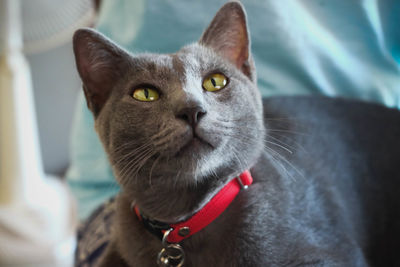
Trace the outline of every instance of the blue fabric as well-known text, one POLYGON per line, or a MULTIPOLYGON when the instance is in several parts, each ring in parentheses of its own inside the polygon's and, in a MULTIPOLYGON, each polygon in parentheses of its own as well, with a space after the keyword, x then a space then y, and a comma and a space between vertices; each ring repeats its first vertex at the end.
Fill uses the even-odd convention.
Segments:
MULTIPOLYGON (((252 49, 258 73, 258 84, 263 96, 303 94, 322 94, 332 96, 341 96, 377 102, 392 107, 400 108, 400 26, 399 28, 400 1, 392 0, 363 0, 357 1, 339 0, 335 1, 323 0, 276 1, 272 0, 242 0, 247 12, 252 41, 252 49)), ((224 0, 204 0, 200 1, 178 0, 104 0, 97 29, 105 34, 133 53, 146 51, 164 53, 177 51, 181 46, 197 40, 224 0)), ((79 203, 79 214, 81 218, 88 216, 93 209, 106 199, 118 191, 105 155, 93 130, 93 120, 81 96, 79 100, 71 144, 72 158, 67 178, 79 203)))
POLYGON ((85 218, 97 207, 107 199, 116 194, 119 190, 119 186, 114 181, 112 171, 102 146, 94 130, 94 122, 92 114, 88 111, 85 100, 82 94, 79 97, 75 112, 74 125, 72 132, 71 149, 70 153, 71 157, 71 162, 66 176, 71 190, 78 201, 78 212, 81 219, 85 218))

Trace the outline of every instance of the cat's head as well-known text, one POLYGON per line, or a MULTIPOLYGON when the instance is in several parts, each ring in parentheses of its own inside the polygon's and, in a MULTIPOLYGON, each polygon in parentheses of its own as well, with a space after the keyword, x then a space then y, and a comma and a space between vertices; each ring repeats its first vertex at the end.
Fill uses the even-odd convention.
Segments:
POLYGON ((237 174, 250 167, 255 161, 263 148, 264 128, 262 118, 262 104, 260 95, 256 85, 256 75, 250 52, 250 42, 245 13, 240 3, 231 1, 221 8, 198 42, 184 47, 176 53, 167 55, 151 54, 132 55, 102 35, 92 30, 86 29, 78 30, 74 36, 74 49, 78 70, 83 82, 83 86, 88 106, 94 115, 96 129, 108 155, 117 179, 123 187, 140 187, 142 191, 152 186, 173 187, 185 186, 226 175, 237 174))

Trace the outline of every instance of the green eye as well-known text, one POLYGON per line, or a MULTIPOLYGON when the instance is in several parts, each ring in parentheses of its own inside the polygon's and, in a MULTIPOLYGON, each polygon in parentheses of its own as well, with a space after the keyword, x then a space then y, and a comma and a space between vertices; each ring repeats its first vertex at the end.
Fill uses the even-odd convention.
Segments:
POLYGON ((149 88, 137 88, 139 89, 135 89, 133 93, 133 98, 134 98, 140 101, 155 101, 159 99, 159 94, 156 90, 149 88))
POLYGON ((228 78, 222 74, 218 73, 214 73, 205 78, 203 82, 203 88, 206 90, 211 92, 220 90, 225 87, 228 81, 228 78))

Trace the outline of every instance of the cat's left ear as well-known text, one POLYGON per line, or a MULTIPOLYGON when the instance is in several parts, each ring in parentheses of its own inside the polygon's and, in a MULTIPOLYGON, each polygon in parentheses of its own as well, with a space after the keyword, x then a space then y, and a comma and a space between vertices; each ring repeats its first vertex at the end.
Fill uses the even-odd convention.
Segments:
POLYGON ((201 44, 210 47, 227 59, 248 76, 250 76, 252 62, 250 56, 250 45, 249 34, 247 26, 245 10, 240 2, 234 1, 225 4, 217 13, 211 23, 203 34, 199 42, 201 44))

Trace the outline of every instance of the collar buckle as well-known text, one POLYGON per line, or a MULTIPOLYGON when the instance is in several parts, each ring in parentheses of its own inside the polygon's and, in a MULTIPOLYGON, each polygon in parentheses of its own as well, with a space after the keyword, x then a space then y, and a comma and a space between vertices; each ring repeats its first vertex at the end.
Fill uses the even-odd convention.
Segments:
POLYGON ((249 171, 247 170, 246 170, 238 176, 236 178, 241 188, 242 189, 246 190, 249 186, 250 185, 252 184, 253 180, 253 179, 249 171))
POLYGON ((241 189, 245 190, 248 189, 248 185, 244 184, 242 181, 240 176, 239 176, 235 178, 237 179, 237 180, 241 188, 241 189))

